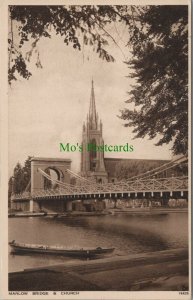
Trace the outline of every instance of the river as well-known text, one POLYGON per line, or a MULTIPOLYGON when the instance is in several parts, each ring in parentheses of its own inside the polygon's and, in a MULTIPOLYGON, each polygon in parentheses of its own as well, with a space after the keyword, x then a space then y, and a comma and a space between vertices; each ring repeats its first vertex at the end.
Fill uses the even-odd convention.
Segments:
MULTIPOLYGON (((9 218, 9 241, 14 239, 18 242, 54 245, 61 245, 71 247, 115 247, 115 251, 112 255, 124 255, 138 253, 145 253, 153 251, 163 250, 176 248, 187 247, 188 243, 188 213, 169 213, 165 215, 114 215, 82 217, 71 217, 63 219, 57 219, 44 217, 14 218, 9 218)), ((80 259, 69 258, 60 256, 35 254, 31 255, 11 255, 9 247, 9 272, 12 272, 34 267, 55 264, 80 260, 80 259)))

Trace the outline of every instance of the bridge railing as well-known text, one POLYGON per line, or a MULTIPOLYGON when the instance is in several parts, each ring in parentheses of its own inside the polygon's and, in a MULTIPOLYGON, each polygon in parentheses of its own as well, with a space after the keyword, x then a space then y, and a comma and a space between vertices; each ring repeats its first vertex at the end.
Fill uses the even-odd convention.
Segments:
POLYGON ((43 190, 35 192, 32 195, 28 192, 26 192, 19 194, 12 195, 11 200, 23 200, 31 198, 29 197, 36 198, 40 198, 56 196, 75 195, 95 194, 114 193, 130 193, 135 192, 133 193, 148 192, 163 192, 188 191, 188 177, 183 176, 181 177, 160 178, 146 179, 139 179, 131 181, 123 182, 123 181, 115 183, 99 184, 88 185, 76 186, 72 186, 71 189, 63 187, 62 188, 52 189, 43 190))
POLYGON ((167 192, 176 191, 188 191, 188 177, 172 177, 170 178, 166 178, 139 180, 132 181, 123 183, 124 182, 119 182, 115 184, 110 183, 104 184, 96 184, 78 187, 75 186, 73 192, 69 193, 69 191, 63 188, 55 190, 48 190, 39 192, 33 195, 33 197, 44 197, 48 196, 67 195, 76 195, 93 194, 116 193, 129 193, 136 192, 134 193, 145 192, 167 192))
POLYGON ((31 193, 29 192, 22 192, 24 193, 12 194, 11 196, 11 200, 25 200, 26 198, 26 200, 31 198, 31 193))

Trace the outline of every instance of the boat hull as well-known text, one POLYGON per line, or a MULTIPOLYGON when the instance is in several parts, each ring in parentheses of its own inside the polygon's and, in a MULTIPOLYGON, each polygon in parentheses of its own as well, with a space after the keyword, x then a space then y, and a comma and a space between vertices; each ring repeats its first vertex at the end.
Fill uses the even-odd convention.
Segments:
POLYGON ((72 249, 70 250, 66 249, 52 248, 48 246, 41 246, 33 247, 18 245, 9 243, 12 249, 12 253, 21 254, 35 253, 42 254, 49 254, 69 256, 83 257, 87 257, 100 255, 112 253, 114 250, 114 248, 106 248, 86 249, 74 250, 72 249))

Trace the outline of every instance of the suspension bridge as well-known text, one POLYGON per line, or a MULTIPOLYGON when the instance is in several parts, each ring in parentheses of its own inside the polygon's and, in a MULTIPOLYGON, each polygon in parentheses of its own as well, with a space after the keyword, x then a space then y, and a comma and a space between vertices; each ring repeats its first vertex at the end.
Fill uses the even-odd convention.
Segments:
MULTIPOLYGON (((66 202, 67 206, 67 210, 71 208, 72 201, 77 200, 90 200, 97 199, 101 200, 106 199, 139 199, 146 198, 144 199, 160 198, 164 199, 175 198, 188 198, 188 176, 183 175, 181 176, 173 176, 172 171, 188 161, 187 156, 180 156, 182 157, 170 161, 158 167, 139 175, 133 177, 128 180, 121 180, 114 183, 97 183, 92 180, 83 177, 66 167, 64 172, 70 177, 76 178, 76 184, 71 184, 57 179, 53 179, 41 166, 37 166, 36 172, 41 180, 46 180, 52 183, 52 187, 48 189, 42 187, 38 189, 32 188, 32 181, 29 182, 24 192, 19 194, 12 194, 11 199, 12 203, 30 202, 30 210, 34 210, 34 202, 41 204, 47 202, 55 206, 58 201, 66 202), (171 177, 163 177, 167 170, 170 170, 171 177)), ((33 167, 31 172, 34 172, 33 167)), ((33 177, 34 173, 30 175, 33 177)))

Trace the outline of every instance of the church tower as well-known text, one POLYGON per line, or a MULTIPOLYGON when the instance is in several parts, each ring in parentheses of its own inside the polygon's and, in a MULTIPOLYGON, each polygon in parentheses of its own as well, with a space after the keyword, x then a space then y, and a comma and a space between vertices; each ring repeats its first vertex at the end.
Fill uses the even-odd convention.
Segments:
POLYGON ((96 182, 103 183, 108 182, 108 178, 104 163, 104 151, 96 151, 93 149, 88 149, 88 145, 92 145, 96 146, 100 146, 104 145, 104 141, 102 135, 102 124, 101 119, 99 123, 98 113, 97 115, 96 110, 94 88, 94 84, 92 79, 91 95, 90 100, 89 114, 87 116, 86 125, 84 122, 83 126, 82 141, 83 150, 81 154, 81 175, 88 178, 93 178, 96 182))

